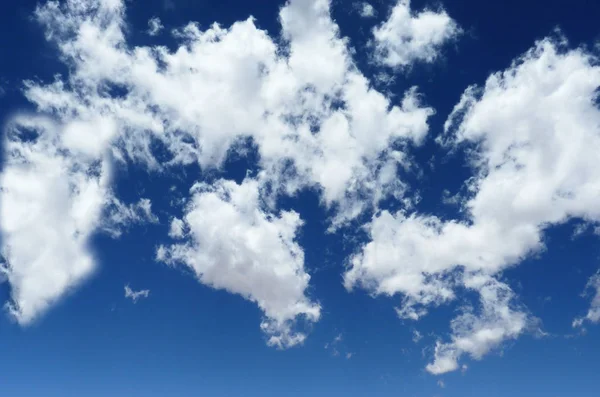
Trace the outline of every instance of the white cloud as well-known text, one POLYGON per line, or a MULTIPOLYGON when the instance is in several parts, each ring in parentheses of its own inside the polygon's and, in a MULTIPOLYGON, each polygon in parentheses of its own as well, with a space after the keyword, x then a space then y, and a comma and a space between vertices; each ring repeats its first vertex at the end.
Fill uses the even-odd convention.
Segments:
POLYGON ((131 289, 129 285, 125 285, 124 289, 126 298, 130 298, 133 302, 133 303, 137 303, 137 301, 143 298, 148 298, 150 293, 150 290, 143 290, 135 291, 131 289))
POLYGON ((411 9, 409 0, 398 0, 397 4, 393 7, 389 18, 381 24, 373 29, 375 52, 375 57, 378 62, 389 67, 406 67, 417 61, 432 62, 438 57, 442 45, 460 36, 461 30, 453 19, 443 10, 437 11, 425 10, 415 14, 411 9))
POLYGON ((414 330, 413 333, 412 341, 415 343, 419 343, 423 337, 421 333, 417 330, 414 330))
POLYGON ((178 218, 173 218, 170 225, 169 236, 170 237, 175 239, 176 238, 182 238, 185 234, 185 225, 184 221, 178 218))
POLYGON ((344 337, 341 332, 334 337, 332 341, 325 344, 325 349, 330 349, 332 357, 344 357, 348 360, 354 356, 353 352, 348 351, 348 348, 344 342, 344 337))
POLYGON ((474 314, 471 309, 453 320, 451 325, 453 333, 451 343, 437 342, 435 349, 435 357, 433 362, 426 367, 427 371, 433 374, 441 374, 459 369, 459 358, 464 354, 468 354, 475 359, 480 359, 491 350, 497 347, 507 339, 516 339, 530 324, 526 313, 512 307, 513 293, 508 286, 488 276, 478 275, 468 275, 464 281, 465 287, 480 293, 480 315, 474 314))
POLYGON ((303 224, 297 213, 283 211, 278 215, 265 212, 261 203, 258 180, 246 180, 240 186, 231 181, 222 180, 213 185, 197 184, 191 189, 192 196, 183 219, 189 231, 190 241, 159 248, 156 258, 170 264, 183 263, 193 270, 201 283, 217 289, 223 289, 256 303, 265 314, 261 327, 269 337, 268 343, 280 347, 288 347, 304 342, 305 334, 295 329, 298 321, 303 320, 309 323, 317 321, 320 316, 320 306, 306 295, 310 278, 304 268, 304 254, 300 246, 294 241, 297 229, 303 224))
MULTIPOLYGON (((93 256, 88 246, 88 239, 101 222, 102 208, 110 201, 111 195, 107 187, 110 177, 109 163, 101 156, 91 159, 87 152, 63 137, 73 125, 68 122, 62 125, 36 116, 18 116, 10 122, 4 147, 6 160, 0 179, 0 231, 2 235, 2 269, 11 287, 11 301, 7 306, 10 313, 22 325, 28 325, 68 291, 80 283, 91 274, 95 266, 93 256)), ((81 127, 81 135, 88 131, 81 127)))
MULTIPOLYGON (((468 181, 470 196, 462 204, 467 219, 444 221, 434 216, 382 211, 367 228, 372 238, 351 261, 351 269, 344 275, 347 288, 359 285, 376 294, 403 294, 404 302, 398 313, 403 317, 416 319, 426 313, 426 307, 453 299, 455 287, 464 282, 457 278, 455 270, 460 265, 467 275, 476 272, 492 276, 543 248, 543 230, 576 217, 594 223, 600 221, 600 175, 596 156, 600 149, 600 111, 595 104, 600 78, 600 70, 592 56, 581 49, 567 50, 564 44, 546 38, 517 60, 505 71, 492 74, 483 88, 469 87, 446 123, 446 134, 439 141, 446 146, 472 145, 471 162, 476 176, 468 181)), ((465 347, 454 343, 438 345, 435 364, 429 370, 439 373, 458 368, 457 357, 466 352, 477 358, 504 339, 514 338, 520 333, 521 316, 509 309, 502 309, 505 317, 486 312, 484 303, 483 317, 478 321, 462 316, 460 332, 456 328, 453 340, 471 341, 470 334, 484 329, 487 343, 465 347)))
POLYGON ((593 296, 590 307, 586 315, 582 317, 578 318, 573 321, 573 327, 580 327, 587 321, 594 323, 600 322, 600 271, 591 277, 586 286, 586 291, 593 291, 593 296))
POLYGON ((307 186, 321 187, 323 203, 338 210, 334 225, 339 225, 377 204, 380 199, 392 194, 401 196, 406 188, 396 175, 396 167, 407 165, 401 146, 409 143, 420 144, 427 132, 427 120, 434 110, 420 106, 419 94, 414 88, 406 92, 401 102, 395 105, 381 93, 371 88, 369 82, 355 67, 346 40, 340 37, 337 25, 331 20, 328 0, 293 0, 280 10, 284 49, 264 31, 257 29, 252 19, 235 23, 228 29, 215 24, 203 32, 193 23, 179 30, 177 36, 182 45, 173 53, 162 47, 128 47, 122 31, 124 13, 123 6, 109 8, 97 1, 76 2, 71 0, 64 9, 50 3, 38 10, 38 15, 58 44, 73 71, 70 84, 59 82, 49 86, 31 85, 30 95, 51 110, 72 111, 83 107, 103 110, 101 114, 116 119, 124 131, 117 144, 120 154, 156 167, 197 161, 204 167, 219 167, 229 152, 242 138, 251 137, 258 147, 261 167, 268 171, 275 194, 291 194, 307 186), (153 140, 161 140, 175 157, 166 164, 159 164, 149 148, 153 140), (105 94, 111 85, 126 89, 124 96, 116 97, 105 94), (79 99, 85 97, 85 105, 79 99))
POLYGON ((111 167, 109 143, 117 128, 107 119, 100 123, 83 121, 86 115, 74 120, 67 114, 59 114, 58 120, 53 121, 41 116, 16 115, 6 127, 5 154, 7 159, 0 177, 0 231, 2 235, 2 270, 11 285, 11 302, 7 304, 8 311, 22 326, 31 323, 54 303, 92 274, 96 265, 89 245, 89 239, 96 231, 104 231, 117 238, 130 224, 158 221, 151 211, 151 202, 142 198, 138 203, 127 206, 114 197, 110 189, 111 167))
POLYGON ((151 36, 155 36, 159 34, 163 29, 164 27, 161 22, 161 20, 157 17, 152 17, 148 22, 148 29, 147 33, 151 36))
POLYGON ((376 12, 374 8, 370 3, 364 2, 359 5, 360 9, 360 13, 361 17, 366 18, 370 18, 375 17, 376 13, 376 12))
POLYGON ((122 231, 133 224, 150 223, 158 223, 158 217, 152 213, 151 202, 148 198, 141 198, 137 203, 131 204, 128 206, 124 204, 117 199, 113 197, 107 205, 105 209, 106 213, 100 228, 109 234, 114 238, 118 238, 122 235, 122 231))
MULTIPOLYGON (((421 106, 417 88, 409 89, 396 104, 371 87, 369 80, 356 69, 346 39, 340 37, 339 30, 329 15, 329 0, 292 0, 280 10, 283 41, 257 28, 252 17, 226 28, 215 24, 203 31, 193 22, 175 32, 180 47, 171 52, 164 47, 130 46, 125 39, 125 8, 123 0, 68 0, 61 2, 50 1, 37 7, 36 18, 44 26, 47 39, 55 43, 70 73, 50 83, 26 82, 25 95, 41 112, 57 121, 60 127, 41 144, 11 142, 26 154, 10 159, 4 175, 3 211, 13 212, 13 206, 24 208, 15 194, 22 171, 29 178, 56 181, 50 190, 28 192, 31 205, 37 207, 46 230, 33 222, 28 226, 10 216, 2 218, 7 275, 13 291, 14 313, 26 323, 90 274, 95 265, 87 246, 88 236, 100 227, 117 237, 125 223, 141 220, 140 206, 127 207, 109 192, 110 169, 96 175, 87 169, 108 168, 110 158, 120 161, 129 159, 145 165, 151 170, 165 170, 172 166, 197 162, 204 168, 219 168, 231 150, 236 150, 241 140, 251 138, 258 148, 261 168, 260 188, 249 182, 236 189, 227 181, 194 196, 198 199, 218 196, 217 190, 256 189, 273 208, 279 194, 293 194, 306 187, 319 187, 323 204, 335 210, 331 229, 342 226, 389 195, 402 198, 407 186, 398 178, 397 167, 409 167, 403 148, 423 141, 433 109, 421 106), (152 148, 159 141, 173 157, 167 160, 155 157, 152 148), (65 223, 62 238, 55 238, 50 226, 55 218, 65 223), (25 249, 25 243, 33 238, 39 240, 37 255, 25 249), (23 158, 28 168, 16 166, 23 158), (43 277, 49 288, 39 287, 43 277), (58 271, 60 281, 51 280, 58 271)), ((241 246, 249 257, 236 259, 226 252, 212 252, 213 260, 228 259, 232 265, 252 262, 258 274, 284 278, 281 291, 270 294, 236 282, 236 275, 204 273, 212 262, 209 256, 184 259, 198 270, 200 279, 218 288, 229 289, 257 302, 267 316, 262 328, 271 336, 270 343, 283 346, 302 342, 304 335, 291 328, 294 318, 305 315, 310 322, 318 320, 318 306, 306 299, 308 276, 303 270, 299 249, 290 236, 275 236, 273 230, 295 231, 301 222, 290 212, 279 217, 258 211, 259 231, 267 233, 260 243, 273 244, 276 250, 253 251, 256 247, 241 246)), ((218 205, 228 211, 237 211, 241 230, 256 228, 248 223, 250 215, 223 198, 218 205)), ((185 221, 193 240, 205 237, 189 219, 185 221)), ((159 253, 177 255, 176 246, 162 247, 159 253)), ((223 248, 230 248, 235 236, 226 235, 223 248)), ((180 249, 192 254, 194 246, 182 244, 180 249)), ((144 219, 154 221, 149 211, 144 219)), ((174 236, 180 234, 175 223, 174 236)))

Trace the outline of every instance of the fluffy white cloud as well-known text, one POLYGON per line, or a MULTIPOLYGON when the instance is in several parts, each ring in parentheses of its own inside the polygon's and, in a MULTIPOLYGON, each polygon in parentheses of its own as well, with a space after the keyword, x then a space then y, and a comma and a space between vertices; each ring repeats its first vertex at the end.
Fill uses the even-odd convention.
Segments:
POLYGON ((458 359, 464 354, 468 354, 475 359, 480 359, 491 350, 497 347, 507 339, 515 339, 532 324, 526 313, 512 307, 513 293, 508 286, 488 276, 470 274, 463 280, 466 288, 479 292, 480 298, 480 315, 475 315, 472 311, 467 311, 453 320, 451 326, 453 333, 451 343, 437 342, 435 349, 435 357, 433 362, 425 367, 431 374, 441 374, 459 369, 458 359))
POLYGON ((118 1, 110 7, 98 0, 71 1, 63 8, 51 2, 37 10, 38 17, 46 26, 50 37, 57 41, 73 72, 68 83, 59 81, 49 86, 32 85, 30 90, 51 109, 78 110, 82 107, 102 109, 124 127, 118 147, 121 154, 155 167, 197 161, 204 167, 219 167, 228 154, 242 139, 250 137, 258 147, 261 167, 269 171, 271 185, 276 193, 292 194, 307 185, 322 189, 324 204, 338 207, 337 225, 356 216, 389 194, 402 195, 404 184, 397 178, 396 167, 406 165, 402 146, 409 143, 419 144, 427 132, 427 120, 434 110, 420 106, 419 96, 415 88, 406 92, 401 103, 394 104, 379 92, 371 88, 369 82, 354 66, 346 40, 340 37, 337 25, 331 20, 328 0, 293 0, 280 10, 280 18, 285 45, 283 49, 264 31, 257 29, 252 19, 236 23, 227 29, 216 24, 202 32, 195 23, 187 25, 176 33, 182 45, 172 53, 163 47, 128 47, 122 32, 124 12, 118 1), (165 164, 160 164, 149 149, 156 139, 167 146, 173 158, 165 164), (110 96, 112 86, 124 90, 121 96, 110 96))
POLYGON ((593 291, 593 296, 590 307, 586 315, 582 317, 578 318, 573 321, 573 327, 580 327, 587 321, 594 323, 600 322, 600 271, 590 278, 586 287, 586 291, 593 291))
POLYGON ((174 238, 181 238, 184 236, 185 232, 185 224, 182 220, 177 218, 173 218, 170 225, 169 236, 169 237, 174 238))
POLYGON ((359 5, 359 11, 360 15, 364 18, 371 18, 375 16, 376 12, 373 6, 366 2, 364 2, 359 5))
MULTIPOLYGON (((476 175, 466 183, 470 194, 462 203, 467 219, 444 221, 434 216, 383 212, 377 215, 368 227, 372 239, 351 261, 351 269, 344 275, 347 288, 360 285, 376 294, 403 295, 405 300, 398 311, 401 316, 415 319, 424 314, 427 306, 440 304, 453 298, 455 285, 460 285, 455 270, 459 265, 467 275, 476 272, 492 276, 544 247, 543 230, 572 218, 580 218, 592 223, 600 221, 600 170, 597 166, 597 154, 600 150, 600 111, 596 104, 600 73, 596 59, 582 49, 567 50, 566 43, 546 38, 517 60, 505 71, 492 74, 483 88, 469 87, 446 123, 446 134, 438 141, 447 147, 471 144, 471 162, 476 175)), ((462 330, 455 329, 454 343, 440 345, 435 362, 428 370, 438 373, 458 368, 457 359, 464 352, 477 358, 504 339, 513 338, 523 329, 514 318, 518 313, 505 309, 504 317, 489 313, 483 303, 482 322, 460 320, 462 330), (484 332, 485 348, 460 346, 456 341, 482 330, 494 330, 484 332)), ((483 302, 485 289, 473 288, 481 294, 483 302)))
POLYGON ((150 290, 142 290, 136 291, 132 290, 130 286, 129 285, 125 285, 124 289, 125 295, 126 298, 130 298, 133 302, 133 303, 137 303, 138 300, 144 298, 148 298, 150 294, 150 290))
POLYGON ((159 34, 162 30, 164 27, 161 22, 161 20, 157 17, 152 17, 148 22, 148 31, 147 31, 150 36, 155 36, 159 34))
POLYGON ((190 240, 184 243, 162 246, 157 250, 157 259, 170 264, 183 263, 194 271, 200 282, 216 289, 223 289, 256 303, 265 314, 261 327, 269 337, 268 344, 280 347, 288 347, 304 342, 305 334, 295 329, 298 321, 316 322, 320 316, 320 306, 309 299, 306 294, 310 278, 304 269, 304 253, 300 246, 294 241, 297 229, 303 224, 297 213, 284 211, 277 215, 265 212, 259 196, 259 184, 257 180, 246 179, 241 185, 231 181, 220 180, 212 186, 200 183, 191 188, 192 195, 183 220, 189 230, 190 240))
MULTIPOLYGON (((181 45, 173 52, 164 47, 133 47, 126 42, 123 0, 70 0, 45 2, 36 9, 36 17, 45 28, 47 39, 56 45, 70 72, 51 83, 26 82, 25 95, 42 112, 61 124, 37 144, 15 140, 8 142, 9 162, 3 177, 3 212, 15 213, 27 203, 18 197, 19 181, 26 177, 54 182, 49 189, 27 192, 30 203, 40 210, 39 223, 47 225, 46 229, 10 216, 1 218, 7 272, 13 293, 13 312, 26 323, 91 272, 94 263, 86 243, 91 232, 101 228, 116 237, 129 222, 155 221, 147 201, 128 207, 109 194, 109 157, 118 161, 127 159, 144 164, 152 171, 197 161, 204 169, 219 168, 229 153, 250 138, 259 150, 262 187, 248 182, 237 188, 225 181, 194 196, 199 200, 210 198, 225 211, 238 211, 239 228, 268 233, 258 243, 275 247, 276 251, 241 245, 246 256, 236 257, 237 238, 224 232, 221 248, 234 250, 199 252, 196 258, 184 258, 205 283, 237 293, 257 302, 267 316, 262 328, 271 336, 270 343, 285 346, 301 342, 305 336, 293 329, 293 320, 300 315, 316 322, 319 308, 303 295, 309 279, 302 269, 301 251, 291 240, 300 220, 289 212, 277 217, 260 212, 251 214, 225 197, 215 201, 220 192, 243 190, 263 194, 272 207, 279 194, 292 194, 308 186, 320 188, 323 204, 335 209, 332 230, 391 195, 402 199, 406 187, 396 174, 399 166, 408 167, 404 147, 422 142, 427 132, 427 120, 434 110, 421 106, 417 88, 409 89, 397 104, 372 88, 353 62, 348 45, 329 15, 329 0, 292 0, 279 11, 283 40, 271 37, 249 18, 226 28, 216 24, 203 31, 193 22, 173 33, 181 45), (283 282, 271 295, 251 285, 238 285, 237 275, 214 265, 223 260, 235 267, 250 263, 257 274, 283 282), (54 218, 65 224, 60 238, 54 236, 54 218), (25 241, 38 240, 39 252, 26 250, 25 241), (168 153, 155 157, 154 146, 163 145, 168 153), (41 279, 50 286, 41 289, 41 279), (249 217, 261 225, 249 224, 249 217), (290 235, 274 235, 277 230, 290 235)), ((192 240, 167 250, 173 259, 187 247, 189 255, 206 236, 194 225, 193 210, 184 221, 192 240)), ((171 237, 184 237, 180 222, 171 224, 171 237)))
POLYGON ((373 34, 376 58, 378 62, 389 67, 407 67, 416 61, 433 62, 438 56, 442 45, 460 36, 461 30, 453 19, 443 10, 437 11, 425 10, 415 14, 411 9, 409 0, 398 0, 397 4, 393 7, 389 18, 381 24, 373 29, 373 34))
MULTIPOLYGON (((9 311, 21 325, 28 324, 71 289, 92 273, 95 266, 93 256, 88 246, 88 239, 101 222, 103 208, 112 198, 107 186, 110 176, 109 164, 105 157, 89 158, 89 152, 66 138, 70 129, 80 127, 69 123, 62 125, 36 116, 21 116, 13 119, 7 129, 5 148, 6 162, 0 178, 0 231, 2 235, 2 270, 11 286, 11 301, 7 306, 9 311)), ((81 128, 79 133, 86 134, 85 128, 81 128)))

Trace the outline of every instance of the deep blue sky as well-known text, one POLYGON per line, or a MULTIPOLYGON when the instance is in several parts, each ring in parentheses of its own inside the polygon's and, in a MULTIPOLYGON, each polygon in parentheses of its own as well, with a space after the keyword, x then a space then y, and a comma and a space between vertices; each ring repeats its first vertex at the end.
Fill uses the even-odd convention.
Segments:
MULTIPOLYGON (((96 273, 31 326, 21 328, 5 315, 0 316, 0 395, 13 397, 178 396, 499 396, 590 397, 598 395, 600 326, 589 325, 587 334, 572 337, 571 320, 587 310, 590 301, 580 296, 588 279, 597 270, 600 253, 598 237, 589 233, 572 240, 574 222, 551 229, 545 236, 547 250, 503 274, 502 278, 514 289, 523 305, 542 321, 545 338, 524 335, 478 361, 468 359, 469 370, 436 377, 424 371, 437 337, 445 337, 461 300, 434 310, 417 324, 397 318, 392 307, 400 301, 381 297, 373 298, 360 289, 348 294, 341 283, 345 260, 355 246, 342 235, 326 235, 326 213, 313 192, 306 191, 282 204, 299 212, 306 221, 298 240, 305 251, 305 265, 312 278, 310 292, 323 306, 322 319, 314 324, 304 345, 281 351, 267 346, 258 325, 261 315, 255 304, 223 291, 216 291, 198 283, 190 273, 154 262, 155 247, 167 239, 170 195, 183 195, 197 179, 211 178, 192 165, 177 175, 148 174, 143 168, 132 164, 117 171, 116 193, 129 203, 142 196, 150 198, 161 223, 131 227, 118 241, 99 234, 92 243, 100 265, 96 273), (122 295, 125 283, 136 289, 150 289, 150 296, 135 303, 122 295), (339 355, 324 347, 341 334, 343 339, 335 345, 339 355), (412 341, 414 329, 424 335, 417 344, 412 341)), ((593 46, 600 38, 600 3, 592 0, 504 1, 444 0, 442 6, 466 33, 444 50, 444 56, 431 65, 417 65, 386 88, 392 93, 400 93, 410 86, 418 84, 427 104, 436 108, 426 143, 412 152, 417 162, 425 165, 433 156, 434 170, 426 167, 424 176, 407 175, 408 180, 421 191, 420 212, 455 218, 455 209, 441 204, 443 190, 457 191, 470 173, 460 153, 449 154, 432 142, 467 85, 483 83, 490 73, 508 67, 513 59, 531 47, 534 42, 559 28, 573 46, 593 46)), ((31 108, 21 93, 23 79, 51 80, 53 75, 66 72, 53 47, 44 40, 43 31, 31 17, 36 1, 4 2, 0 16, 0 118, 3 122, 16 111, 31 108)), ((149 18, 159 16, 168 29, 196 20, 204 27, 216 20, 225 26, 253 14, 259 26, 276 35, 279 30, 277 15, 281 2, 225 0, 172 0, 172 7, 165 8, 163 0, 127 1, 130 43, 145 44, 160 42, 173 45, 166 36, 151 39, 144 33, 149 18)), ((347 1, 333 1, 333 17, 356 51, 355 61, 368 77, 375 69, 365 56, 370 29, 385 16, 393 1, 377 0, 371 2, 380 14, 376 19, 361 19, 347 1)), ((221 175, 240 181, 253 160, 231 159, 221 175)), ((3 302, 10 298, 10 285, 0 283, 0 297, 3 302)), ((411 7, 418 10, 438 2, 414 0, 411 7)))

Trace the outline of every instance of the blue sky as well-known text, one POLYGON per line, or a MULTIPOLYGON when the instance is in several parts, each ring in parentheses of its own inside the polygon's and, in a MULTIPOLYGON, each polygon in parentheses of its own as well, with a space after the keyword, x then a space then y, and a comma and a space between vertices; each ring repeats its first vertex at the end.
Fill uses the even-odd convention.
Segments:
POLYGON ((600 150, 600 58, 600 4, 590 1, 358 1, 299 0, 265 2, 168 0, 68 0, 9 2, 0 15, 0 114, 3 124, 0 158, 0 296, 4 306, 0 321, 0 394, 8 396, 443 396, 596 396, 600 340, 600 249, 600 173, 596 164, 600 150))

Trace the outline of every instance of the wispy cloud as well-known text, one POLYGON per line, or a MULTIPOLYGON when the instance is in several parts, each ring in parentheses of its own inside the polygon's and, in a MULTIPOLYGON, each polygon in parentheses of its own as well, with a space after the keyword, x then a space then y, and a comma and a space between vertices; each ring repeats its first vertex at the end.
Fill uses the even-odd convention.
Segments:
POLYGON ((132 290, 129 285, 125 285, 124 289, 126 298, 130 298, 133 302, 133 303, 137 303, 138 300, 148 298, 150 294, 150 290, 146 289, 147 290, 142 290, 136 291, 132 290))

